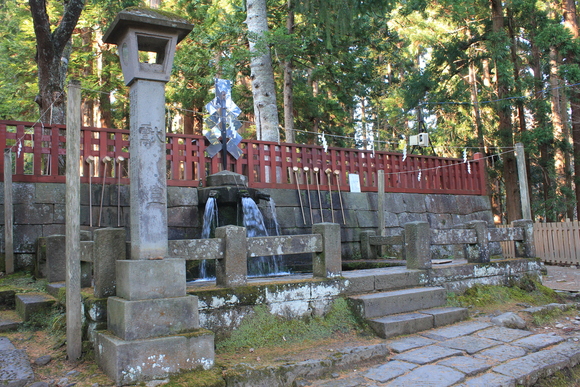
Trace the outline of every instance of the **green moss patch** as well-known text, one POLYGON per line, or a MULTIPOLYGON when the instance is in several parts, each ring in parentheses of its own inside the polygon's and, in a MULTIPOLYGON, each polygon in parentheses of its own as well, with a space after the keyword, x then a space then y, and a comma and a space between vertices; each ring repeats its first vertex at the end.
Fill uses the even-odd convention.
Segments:
POLYGON ((242 348, 285 347, 305 341, 313 341, 328 338, 338 332, 347 332, 355 330, 362 330, 361 326, 344 299, 337 299, 333 304, 331 310, 323 317, 313 317, 301 319, 286 319, 269 313, 266 306, 255 306, 253 314, 245 318, 237 329, 233 330, 228 338, 217 341, 216 346, 218 351, 226 352, 235 351, 242 348))

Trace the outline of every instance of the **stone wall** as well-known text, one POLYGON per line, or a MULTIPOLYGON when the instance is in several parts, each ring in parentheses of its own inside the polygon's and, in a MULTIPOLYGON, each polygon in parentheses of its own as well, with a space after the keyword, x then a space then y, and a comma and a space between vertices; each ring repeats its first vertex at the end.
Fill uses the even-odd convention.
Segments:
MULTIPOLYGON (((16 269, 33 269, 38 237, 65 233, 65 185, 56 183, 13 183, 14 211, 14 238, 16 269)), ((428 221, 431 228, 440 229, 452 228, 472 220, 484 220, 493 226, 493 220, 489 198, 482 196, 387 193, 385 197, 385 221, 388 235, 399 235, 405 223, 412 221, 428 221)), ((360 259, 360 232, 364 230, 377 230, 377 193, 342 193, 345 222, 343 221, 340 200, 337 192, 332 193, 332 213, 330 209, 330 196, 327 190, 321 192, 322 207, 315 190, 310 190, 313 222, 317 223, 322 220, 320 206, 326 223, 331 221, 333 213, 335 222, 341 225, 343 259, 360 259)), ((198 207, 197 188, 177 187, 168 187, 168 215, 169 239, 198 239, 201 233, 203 209, 198 207)), ((286 190, 264 189, 264 193, 270 194, 276 205, 277 218, 283 235, 307 234, 311 232, 310 207, 306 192, 302 190, 302 201, 306 223, 303 219, 297 190, 286 190)), ((129 227, 129 186, 105 185, 100 227, 129 227), (118 221, 118 201, 120 201, 120 225, 118 221)), ((102 185, 94 182, 91 187, 86 183, 81 186, 81 226, 88 228, 90 221, 89 192, 92 192, 92 209, 93 227, 98 227, 99 221, 102 185)), ((0 183, 0 251, 4 253, 3 183, 0 183)), ((259 205, 264 214, 267 227, 272 228, 272 217, 268 202, 260 201, 259 205)), ((438 249, 433 257, 454 256, 455 250, 438 249)), ((400 251, 396 248, 388 253, 397 256, 400 251)), ((3 259, 0 259, 0 270, 3 270, 3 259)))

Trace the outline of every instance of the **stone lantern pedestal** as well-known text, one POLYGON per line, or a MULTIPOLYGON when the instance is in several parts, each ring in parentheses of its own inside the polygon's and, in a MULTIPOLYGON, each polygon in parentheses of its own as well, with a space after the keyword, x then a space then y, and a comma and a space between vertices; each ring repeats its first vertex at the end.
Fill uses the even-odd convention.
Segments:
POLYGON ((165 84, 169 79, 176 45, 194 28, 180 17, 144 8, 129 8, 120 12, 104 37, 104 42, 118 45, 125 82, 130 88, 130 164, 131 248, 130 259, 117 261, 116 297, 109 297, 107 306, 108 330, 97 335, 96 344, 97 361, 106 374, 119 386, 167 376, 172 373, 199 367, 207 369, 214 365, 214 336, 212 332, 199 328, 198 298, 186 294, 185 260, 167 258, 167 211, 165 117, 165 84))

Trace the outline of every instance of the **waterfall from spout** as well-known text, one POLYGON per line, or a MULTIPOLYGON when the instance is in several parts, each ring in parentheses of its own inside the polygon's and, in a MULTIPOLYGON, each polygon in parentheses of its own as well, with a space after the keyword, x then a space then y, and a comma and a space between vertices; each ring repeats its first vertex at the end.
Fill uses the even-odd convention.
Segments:
MULTIPOLYGON (((264 221, 262 214, 253 199, 246 197, 242 197, 243 223, 247 230, 247 237, 253 237, 268 236, 264 221)), ((252 257, 248 259, 248 276, 256 277, 259 276, 268 276, 288 274, 285 270, 281 256, 272 256, 270 257, 252 257)), ((276 232, 278 232, 278 227, 276 221, 276 232)))
MULTIPOLYGON (((217 227, 218 219, 218 211, 217 202, 214 197, 209 197, 206 203, 203 219, 202 231, 201 235, 201 239, 208 239, 210 236, 212 231, 217 227)), ((208 273, 210 264, 207 260, 202 260, 199 269, 199 278, 201 279, 208 280, 215 279, 215 277, 210 277, 208 273)))
POLYGON ((279 236, 281 233, 279 224, 277 220, 276 210, 276 206, 274 200, 270 197, 269 203, 270 207, 271 217, 273 225, 271 225, 271 229, 275 232, 275 236, 279 236))

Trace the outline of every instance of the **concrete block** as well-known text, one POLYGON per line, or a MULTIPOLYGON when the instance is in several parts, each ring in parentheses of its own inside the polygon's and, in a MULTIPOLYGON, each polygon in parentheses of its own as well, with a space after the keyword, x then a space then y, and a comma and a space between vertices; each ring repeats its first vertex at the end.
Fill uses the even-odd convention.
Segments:
POLYGON ((385 196, 385 207, 384 207, 386 212, 392 212, 397 214, 405 211, 404 207, 403 194, 399 193, 386 193, 385 196))
POLYGON ((112 207, 117 208, 119 201, 121 206, 122 207, 128 207, 130 204, 130 193, 129 186, 125 185, 117 186, 119 185, 115 184, 109 186, 106 192, 108 195, 108 202, 112 207))
POLYGON ((168 225, 174 227, 199 227, 199 220, 198 207, 188 206, 182 206, 180 207, 171 207, 167 209, 168 225))
POLYGON ((66 277, 66 248, 65 235, 53 235, 46 237, 46 260, 47 278, 48 282, 56 282, 65 281, 66 277))
POLYGON ((436 308, 425 310, 420 310, 419 313, 426 314, 433 316, 433 327, 438 327, 453 324, 460 321, 464 320, 468 318, 468 308, 452 307, 447 307, 445 308, 436 308))
MULTIPOLYGON (((13 183, 13 204, 34 203, 36 194, 36 184, 32 183, 13 183)), ((4 194, 2 189, 2 199, 4 194)))
POLYGON ((168 208, 174 207, 185 206, 189 206, 198 207, 198 192, 197 188, 185 187, 167 187, 167 194, 168 208))
POLYGON ((430 194, 425 196, 426 211, 430 213, 439 214, 449 214, 455 212, 457 206, 456 195, 446 195, 430 194))
POLYGON ((33 254, 36 250, 36 241, 38 238, 43 236, 43 225, 16 225, 15 223, 13 232, 14 240, 14 253, 29 253, 33 254))
POLYGON ((171 336, 149 339, 130 341, 120 339, 107 332, 98 332, 96 340, 96 355, 99 366, 117 385, 135 384, 144 381, 155 379, 161 379, 178 372, 198 368, 209 369, 214 365, 213 333, 206 330, 201 329, 188 334, 171 336))
POLYGON ((109 331, 124 340, 137 340, 183 333, 199 327, 198 305, 196 296, 178 297, 149 300, 129 301, 116 297, 108 297, 107 318, 109 331))
POLYGON ((367 321, 374 331, 382 338, 388 338, 401 335, 414 333, 433 328, 433 321, 432 316, 418 313, 410 313, 408 314, 402 314, 373 319, 367 321))
POLYGON ((426 213, 426 208, 425 195, 420 194, 416 194, 404 193, 402 196, 405 207, 405 211, 409 213, 426 213))
POLYGON ((56 298, 58 298, 59 293, 61 288, 62 289, 66 289, 66 285, 64 281, 61 282, 49 283, 46 290, 47 290, 48 294, 56 298))
POLYGON ((55 302, 55 298, 47 294, 41 293, 24 293, 17 295, 15 300, 16 310, 18 314, 24 321, 28 321, 33 315, 41 313, 48 313, 55 302))
POLYGON ((446 300, 446 292, 444 288, 434 287, 425 287, 378 293, 374 293, 365 295, 351 297, 352 302, 360 313, 364 318, 372 318, 400 313, 404 313, 441 306, 445 304, 446 300))
POLYGON ((54 183, 36 183, 35 195, 34 200, 35 203, 58 204, 65 204, 66 192, 66 184, 54 183))
POLYGON ((385 226, 386 228, 390 228, 399 227, 399 219, 398 215, 393 212, 387 211, 384 212, 385 226))
POLYGON ((93 259, 94 277, 94 294, 96 298, 101 298, 115 295, 116 285, 116 262, 126 259, 126 234, 125 229, 105 228, 94 231, 93 259))
POLYGON ((411 222, 405 224, 404 239, 404 255, 407 262, 407 269, 431 269, 431 254, 430 247, 431 233, 428 223, 424 222, 411 222))
POLYGON ((319 253, 314 253, 313 258, 313 277, 332 278, 341 275, 342 269, 341 244, 340 235, 340 225, 333 223, 320 223, 312 226, 312 234, 321 234, 323 239, 323 251, 319 253))
POLYGON ((352 210, 361 211, 367 211, 371 210, 367 195, 366 193, 344 193, 343 196, 343 203, 344 207, 352 210))
POLYGON ((216 286, 232 287, 245 285, 247 281, 248 269, 248 255, 247 246, 246 229, 242 227, 232 226, 226 226, 224 227, 218 227, 215 232, 216 238, 220 238, 224 239, 224 258, 216 260, 216 286))
POLYGON ((359 227, 373 228, 377 228, 378 226, 378 213, 375 211, 357 211, 356 216, 358 223, 359 227))
POLYGON ((161 260, 123 260, 117 261, 117 271, 116 292, 117 296, 130 301, 184 296, 186 292, 185 260, 179 259, 170 259, 166 258, 161 260))

